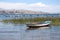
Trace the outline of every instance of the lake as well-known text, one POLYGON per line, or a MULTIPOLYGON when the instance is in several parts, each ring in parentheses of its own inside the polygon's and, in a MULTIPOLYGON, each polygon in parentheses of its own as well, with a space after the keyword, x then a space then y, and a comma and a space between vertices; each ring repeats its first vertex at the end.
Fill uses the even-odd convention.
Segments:
MULTIPOLYGON (((0 22, 0 40, 60 40, 60 26, 53 26, 52 24, 51 26, 46 28, 45 26, 44 28, 38 28, 38 29, 29 29, 28 31, 26 24, 13 24, 13 23, 4 23, 4 22, 0 22)), ((0 20, 3 20, 3 19, 12 19, 16 17, 18 17, 14 15, 14 16, 11 16, 11 17, 5 14, 2 15, 2 14, 0 14, 0 20), (12 18, 12 17, 14 17, 12 18)), ((54 14, 54 17, 57 17, 58 15, 54 14), (56 16, 55 15, 56 15, 56 16)), ((23 16, 19 15, 20 16, 19 18, 21 18, 22 17, 23 18, 24 15, 23 16)), ((39 15, 36 15, 32 17, 35 17, 39 15)), ((28 18, 31 17, 31 15, 30 16, 28 16, 28 18)), ((25 17, 27 17, 27 13, 25 17)), ((42 15, 42 14, 41 14, 42 15)), ((45 15, 46 16, 46 15, 45 15)), ((51 15, 52 16, 52 15, 51 15)), ((59 16, 60 16, 60 15, 59 16)), ((40 16, 39 16, 40 17, 40 16)), ((42 17, 42 16, 41 16, 42 17)), ((43 16, 44 17, 44 16, 43 16)))
POLYGON ((60 40, 60 26, 53 26, 45 28, 32 29, 28 30, 27 31, 27 26, 24 24, 18 24, 6 23, 0 22, 0 40, 60 40))
POLYGON ((20 18, 29 18, 40 17, 60 17, 60 14, 15 14, 11 13, 13 14, 0 14, 0 20, 5 19, 9 19, 20 18))

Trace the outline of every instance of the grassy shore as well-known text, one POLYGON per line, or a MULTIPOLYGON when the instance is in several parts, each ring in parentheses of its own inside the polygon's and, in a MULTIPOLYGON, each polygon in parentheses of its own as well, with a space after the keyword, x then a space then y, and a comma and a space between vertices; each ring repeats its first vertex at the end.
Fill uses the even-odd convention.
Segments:
POLYGON ((28 18, 16 19, 4 20, 2 21, 6 23, 7 23, 11 22, 10 23, 20 24, 29 23, 36 22, 40 22, 49 20, 53 22, 51 24, 53 25, 60 26, 60 18, 47 18, 49 17, 45 18, 41 18, 37 17, 35 18, 28 18))

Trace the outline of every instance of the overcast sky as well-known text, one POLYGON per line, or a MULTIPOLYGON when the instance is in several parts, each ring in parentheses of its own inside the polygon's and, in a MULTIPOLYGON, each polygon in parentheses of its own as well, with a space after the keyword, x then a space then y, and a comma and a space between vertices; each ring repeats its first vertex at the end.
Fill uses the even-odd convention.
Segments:
POLYGON ((23 9, 26 10, 24 9, 28 10, 41 11, 54 13, 60 13, 60 0, 0 0, 0 8, 7 9, 23 9))

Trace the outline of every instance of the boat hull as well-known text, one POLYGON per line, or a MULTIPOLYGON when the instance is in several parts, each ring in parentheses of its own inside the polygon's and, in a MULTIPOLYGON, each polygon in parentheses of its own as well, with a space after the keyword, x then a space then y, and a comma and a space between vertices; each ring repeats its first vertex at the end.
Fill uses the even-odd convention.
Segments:
POLYGON ((41 26, 37 25, 38 26, 27 25, 27 27, 31 28, 35 28, 44 27, 48 27, 50 25, 39 25, 41 26))

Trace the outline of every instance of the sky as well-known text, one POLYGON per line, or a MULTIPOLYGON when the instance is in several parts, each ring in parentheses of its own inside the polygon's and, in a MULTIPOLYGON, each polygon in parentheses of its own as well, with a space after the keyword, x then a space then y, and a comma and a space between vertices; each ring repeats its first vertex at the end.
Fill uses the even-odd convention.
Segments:
POLYGON ((60 0, 0 0, 0 8, 5 9, 17 9, 21 10, 19 9, 29 10, 40 11, 47 12, 56 13, 60 13, 60 0))

